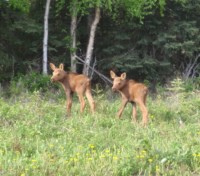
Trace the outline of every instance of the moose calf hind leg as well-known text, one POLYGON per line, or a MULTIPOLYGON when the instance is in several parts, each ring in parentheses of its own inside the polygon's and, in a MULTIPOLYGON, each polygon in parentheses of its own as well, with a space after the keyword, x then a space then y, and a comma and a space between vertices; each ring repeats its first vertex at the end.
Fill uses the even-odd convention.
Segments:
POLYGON ((84 111, 85 105, 85 101, 83 95, 79 94, 78 97, 79 97, 80 105, 80 112, 82 113, 84 111))
POLYGON ((146 126, 148 122, 148 111, 146 107, 143 102, 138 102, 140 109, 141 110, 143 119, 142 120, 143 125, 146 126))
POLYGON ((70 115, 71 114, 72 100, 70 99, 68 99, 66 103, 67 115, 70 115))
POLYGON ((136 122, 137 120, 136 115, 137 117, 136 104, 135 103, 131 104, 133 105, 132 114, 133 121, 136 122))

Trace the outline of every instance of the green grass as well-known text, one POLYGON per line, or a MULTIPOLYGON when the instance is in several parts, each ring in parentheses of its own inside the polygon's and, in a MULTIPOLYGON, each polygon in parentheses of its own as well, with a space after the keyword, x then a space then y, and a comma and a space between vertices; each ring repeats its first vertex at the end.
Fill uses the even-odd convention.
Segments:
POLYGON ((0 175, 17 176, 34 175, 41 176, 46 175, 54 176, 63 175, 68 176, 77 175, 86 176, 90 175, 101 176, 106 176, 115 175, 119 176, 148 175, 200 175, 200 96, 199 92, 179 93, 169 93, 164 95, 160 94, 153 98, 149 97, 148 102, 149 116, 150 118, 148 127, 142 128, 140 113, 138 113, 138 121, 135 125, 131 120, 131 105, 127 106, 124 112, 121 121, 115 117, 120 104, 120 98, 107 98, 107 96, 101 94, 95 97, 97 104, 97 111, 95 115, 91 115, 87 104, 86 110, 82 116, 79 112, 79 103, 75 99, 72 109, 72 113, 71 117, 66 117, 65 110, 65 99, 60 93, 51 95, 36 92, 31 94, 26 93, 8 98, 0 98, 0 175))

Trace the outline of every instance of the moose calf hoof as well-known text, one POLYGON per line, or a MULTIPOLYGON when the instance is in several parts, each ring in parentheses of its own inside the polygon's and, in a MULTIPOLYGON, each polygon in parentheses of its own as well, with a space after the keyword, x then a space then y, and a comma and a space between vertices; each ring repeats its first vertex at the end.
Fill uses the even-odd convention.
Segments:
POLYGON ((121 119, 121 115, 117 114, 117 118, 120 119, 121 119))
POLYGON ((72 117, 71 116, 71 113, 66 113, 65 117, 68 118, 72 117))
POLYGON ((147 122, 143 122, 142 125, 143 127, 147 127, 147 122))
POLYGON ((136 124, 138 122, 136 120, 132 120, 131 122, 132 124, 136 124))

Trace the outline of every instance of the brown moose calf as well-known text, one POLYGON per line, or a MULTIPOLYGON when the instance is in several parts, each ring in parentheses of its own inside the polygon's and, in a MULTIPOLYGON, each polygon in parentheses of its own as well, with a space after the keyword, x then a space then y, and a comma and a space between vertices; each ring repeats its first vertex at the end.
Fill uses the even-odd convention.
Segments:
POLYGON ((51 81, 54 82, 58 82, 62 85, 66 95, 67 100, 66 103, 67 114, 70 114, 71 110, 72 102, 72 96, 75 91, 77 94, 81 105, 80 110, 81 114, 84 110, 85 106, 85 104, 84 96, 85 94, 89 102, 92 113, 94 113, 95 109, 95 103, 92 96, 91 91, 91 86, 90 79, 86 76, 82 74, 79 74, 71 72, 65 72, 64 69, 64 65, 62 64, 59 65, 59 68, 58 68, 52 63, 50 63, 50 67, 53 71, 53 76, 51 77, 51 81))
POLYGON ((143 125, 146 125, 148 121, 148 111, 146 107, 146 98, 148 93, 148 89, 144 84, 135 82, 134 80, 126 80, 126 73, 122 73, 120 77, 116 76, 116 74, 112 71, 110 71, 111 78, 113 79, 113 84, 112 89, 113 91, 117 91, 121 94, 122 98, 122 104, 118 112, 118 117, 121 118, 122 113, 125 107, 128 102, 131 102, 133 106, 132 117, 133 115, 133 119, 136 123, 136 104, 139 106, 142 113, 143 120, 143 125))

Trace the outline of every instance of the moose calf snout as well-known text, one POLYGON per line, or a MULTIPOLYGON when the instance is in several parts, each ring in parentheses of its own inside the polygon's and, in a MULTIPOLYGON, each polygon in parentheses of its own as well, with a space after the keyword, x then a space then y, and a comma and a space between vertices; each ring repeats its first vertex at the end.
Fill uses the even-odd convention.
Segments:
POLYGON ((112 91, 116 92, 116 88, 114 87, 112 87, 112 91))
POLYGON ((54 78, 52 76, 51 78, 51 82, 55 82, 54 78))

